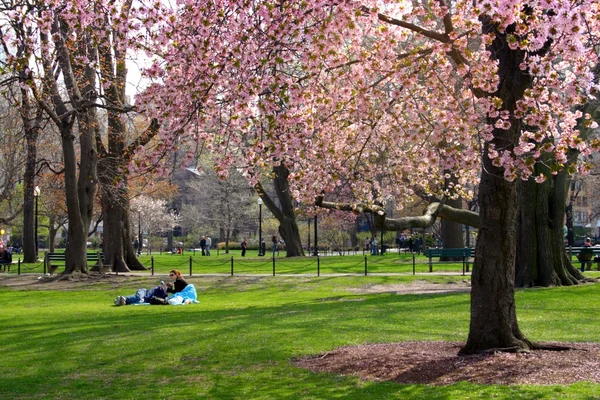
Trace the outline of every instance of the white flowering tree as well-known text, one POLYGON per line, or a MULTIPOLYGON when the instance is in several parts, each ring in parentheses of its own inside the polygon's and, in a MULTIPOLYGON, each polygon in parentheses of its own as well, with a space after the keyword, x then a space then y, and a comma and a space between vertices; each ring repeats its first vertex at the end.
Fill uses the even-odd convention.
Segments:
POLYGON ((180 215, 174 211, 169 209, 168 201, 156 199, 143 195, 132 199, 130 203, 131 211, 131 225, 138 231, 147 232, 150 236, 168 232, 180 223, 181 219, 180 215))

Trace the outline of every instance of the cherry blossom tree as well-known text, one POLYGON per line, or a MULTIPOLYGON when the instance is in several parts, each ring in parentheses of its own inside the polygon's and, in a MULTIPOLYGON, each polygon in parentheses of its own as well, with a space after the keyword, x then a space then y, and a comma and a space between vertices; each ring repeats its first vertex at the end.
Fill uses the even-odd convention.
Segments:
MULTIPOLYGON (((589 41, 598 33, 597 2, 589 0, 573 3, 548 1, 438 2, 351 1, 340 4, 320 1, 298 2, 177 2, 177 8, 148 12, 148 20, 157 21, 161 28, 154 31, 152 47, 162 58, 146 72, 158 82, 142 98, 171 129, 191 131, 221 156, 221 171, 233 164, 245 164, 247 179, 256 184, 259 172, 255 166, 284 164, 289 170, 290 191, 295 198, 310 202, 342 184, 344 179, 364 206, 377 210, 377 204, 389 197, 413 197, 415 186, 427 192, 440 187, 439 197, 469 196, 468 186, 479 180, 479 235, 472 281, 470 330, 464 354, 497 348, 516 351, 535 347, 518 328, 514 295, 518 200, 516 179, 544 181, 563 169, 585 171, 585 164, 569 163, 567 152, 573 148, 585 155, 598 148, 598 142, 585 142, 577 128, 577 119, 591 122, 588 116, 571 107, 586 102, 597 88, 591 70, 598 57, 589 41), (553 156, 547 170, 535 168, 546 162, 547 153, 553 156), (440 182, 450 177, 452 184, 445 187, 440 182), (385 181, 373 179, 384 174, 385 181)), ((385 229, 407 227, 424 218, 391 223, 382 218, 385 229)), ((429 220, 452 211, 442 205, 432 207, 429 220)))

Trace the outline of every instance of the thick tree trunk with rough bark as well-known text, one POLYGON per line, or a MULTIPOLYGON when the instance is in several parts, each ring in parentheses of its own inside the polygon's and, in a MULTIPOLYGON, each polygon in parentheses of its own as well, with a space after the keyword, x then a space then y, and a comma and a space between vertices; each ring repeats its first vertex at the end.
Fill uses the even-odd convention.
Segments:
POLYGON ((564 242, 563 222, 570 181, 567 171, 563 170, 557 175, 540 184, 533 182, 522 182, 518 185, 521 204, 519 239, 517 253, 515 286, 519 287, 572 285, 577 284, 584 278, 580 271, 573 266, 567 254, 564 242))
POLYGON ((303 256, 304 254, 302 247, 300 235, 297 223, 293 200, 290 194, 288 179, 289 171, 285 166, 281 165, 273 168, 273 179, 275 192, 279 201, 279 207, 266 195, 260 186, 258 188, 259 195, 263 198, 264 203, 280 224, 278 231, 286 245, 286 257, 303 256))
POLYGON ((99 172, 101 185, 102 197, 103 222, 104 226, 103 243, 104 263, 114 271, 123 272, 128 272, 132 270, 146 270, 147 268, 139 261, 131 239, 132 237, 129 205, 127 185, 126 179, 118 177, 115 172, 120 169, 116 168, 115 164, 110 162, 110 158, 103 158, 100 162, 99 172), (113 182, 120 182, 119 186, 114 185, 113 182))
POLYGON ((495 31, 496 37, 490 47, 491 55, 499 62, 498 71, 500 82, 496 95, 503 100, 502 108, 511 114, 511 126, 510 130, 494 129, 492 141, 484 143, 482 162, 482 172, 479 190, 480 221, 472 276, 470 329, 466 345, 460 350, 464 355, 495 349, 503 349, 513 351, 525 350, 531 348, 531 343, 523 336, 518 327, 514 294, 516 250, 519 206, 516 182, 509 182, 504 177, 504 170, 493 165, 487 147, 491 142, 496 149, 511 150, 517 145, 522 128, 522 122, 514 117, 516 103, 531 84, 531 76, 518 67, 526 55, 520 50, 511 50, 506 41, 506 34, 497 31, 496 27, 484 21, 484 30, 495 31))
POLYGON ((70 125, 66 127, 61 133, 65 170, 65 190, 69 223, 67 243, 65 251, 67 255, 65 273, 70 274, 77 273, 88 273, 86 254, 89 224, 91 220, 93 211, 93 202, 96 186, 96 176, 97 154, 92 132, 96 127, 96 114, 94 109, 89 109, 78 114, 79 128, 82 133, 79 137, 80 146, 79 177, 77 177, 78 161, 75 152, 74 136, 70 125))
POLYGON ((37 158, 37 139, 41 130, 40 119, 35 116, 35 108, 30 100, 27 91, 21 90, 22 99, 21 116, 23 120, 27 150, 27 154, 23 179, 24 183, 23 192, 24 207, 23 208, 23 263, 33 263, 37 261, 36 249, 37 245, 35 242, 36 234, 34 231, 34 211, 34 194, 37 158))
POLYGON ((479 191, 481 221, 478 234, 472 278, 471 301, 471 321, 467 342, 461 353, 470 354, 497 348, 515 350, 528 349, 530 344, 521 333, 517 324, 514 290, 518 205, 516 183, 503 180, 502 171, 492 165, 486 153, 484 157, 484 166, 479 191))
MULTIPOLYGON (((442 219, 441 222, 441 236, 444 249, 445 248, 464 248, 464 242, 462 229, 463 227, 462 225, 448 220, 442 219)), ((458 199, 454 200, 450 199, 446 201, 446 205, 458 209, 462 209, 462 200, 458 199)), ((441 257, 440 260, 443 261, 449 261, 454 258, 448 257, 441 257)))

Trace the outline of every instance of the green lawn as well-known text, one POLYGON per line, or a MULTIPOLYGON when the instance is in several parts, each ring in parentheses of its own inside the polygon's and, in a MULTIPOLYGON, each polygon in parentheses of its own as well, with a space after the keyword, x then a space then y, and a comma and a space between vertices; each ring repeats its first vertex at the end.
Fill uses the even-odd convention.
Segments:
MULTIPOLYGON (((466 383, 442 387, 361 381, 357 378, 313 373, 294 367, 289 361, 295 357, 323 352, 345 345, 418 340, 433 341, 463 341, 467 335, 469 315, 469 294, 421 295, 359 294, 351 290, 373 284, 400 283, 425 278, 408 276, 280 277, 198 277, 188 278, 198 289, 200 304, 185 306, 113 306, 112 301, 116 295, 132 293, 136 287, 152 285, 153 278, 131 278, 126 282, 108 282, 70 290, 41 290, 36 283, 20 290, 0 286, 0 340, 4 362, 0 382, 0 393, 6 399, 137 399, 142 398, 163 399, 416 399, 590 399, 600 397, 600 385, 583 383, 567 386, 485 386, 466 383)), ((534 341, 600 341, 600 326, 595 305, 600 293, 597 284, 576 287, 517 291, 519 321, 525 334, 534 341)), ((431 277, 440 283, 465 279, 460 276, 446 277, 431 277)))
MULTIPOLYGON (((150 255, 145 254, 140 257, 141 262, 150 269, 154 266, 155 274, 163 274, 172 269, 179 269, 187 275, 191 275, 208 274, 224 274, 231 275, 232 266, 235 275, 257 274, 266 275, 272 275, 275 266, 275 275, 304 274, 317 275, 340 274, 364 274, 366 266, 367 273, 380 274, 389 274, 400 273, 404 274, 429 272, 428 259, 422 255, 415 255, 414 260, 411 254, 388 253, 382 256, 364 255, 360 252, 355 255, 286 258, 283 251, 274 257, 269 253, 264 257, 258 257, 255 252, 248 252, 247 257, 241 257, 240 251, 233 250, 228 254, 222 251, 213 251, 210 257, 202 257, 199 252, 194 253, 186 251, 182 254, 161 254, 157 253, 150 255)), ((440 263, 433 259, 432 268, 433 272, 449 272, 462 273, 463 265, 461 261, 452 263, 440 263)), ((43 273, 43 262, 32 264, 21 264, 21 273, 43 273)), ((18 266, 14 263, 11 267, 11 273, 18 273, 18 266)), ((22 256, 18 255, 14 258, 15 263, 22 256)), ((62 271, 64 267, 60 266, 58 272, 62 271)))

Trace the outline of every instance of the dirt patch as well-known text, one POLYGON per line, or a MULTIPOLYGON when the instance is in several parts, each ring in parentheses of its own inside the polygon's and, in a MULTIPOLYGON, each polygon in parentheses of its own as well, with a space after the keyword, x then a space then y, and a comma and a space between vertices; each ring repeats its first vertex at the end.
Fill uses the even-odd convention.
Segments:
POLYGON ((364 380, 375 381, 393 381, 405 384, 447 385, 463 381, 481 384, 532 384, 536 385, 569 384, 581 381, 600 383, 600 344, 592 343, 544 343, 548 345, 571 347, 571 350, 560 351, 537 350, 527 353, 506 353, 500 352, 481 355, 461 356, 457 355, 463 343, 449 342, 402 342, 404 343, 379 344, 345 347, 317 356, 295 360, 294 365, 316 372, 325 372, 357 376, 364 380))
POLYGON ((106 288, 106 283, 110 286, 118 287, 133 281, 146 282, 150 284, 155 283, 164 278, 157 276, 152 277, 138 276, 134 274, 123 275, 92 273, 88 274, 77 274, 66 277, 59 275, 46 276, 39 274, 24 274, 20 275, 6 274, 0 274, 0 286, 4 286, 13 288, 33 290, 75 290, 99 288, 106 288))
POLYGON ((456 282, 438 283, 421 280, 416 280, 410 283, 396 284, 376 284, 370 285, 360 288, 350 288, 349 291, 362 294, 385 293, 408 294, 439 294, 453 292, 470 292, 471 284, 469 280, 464 280, 456 282))

